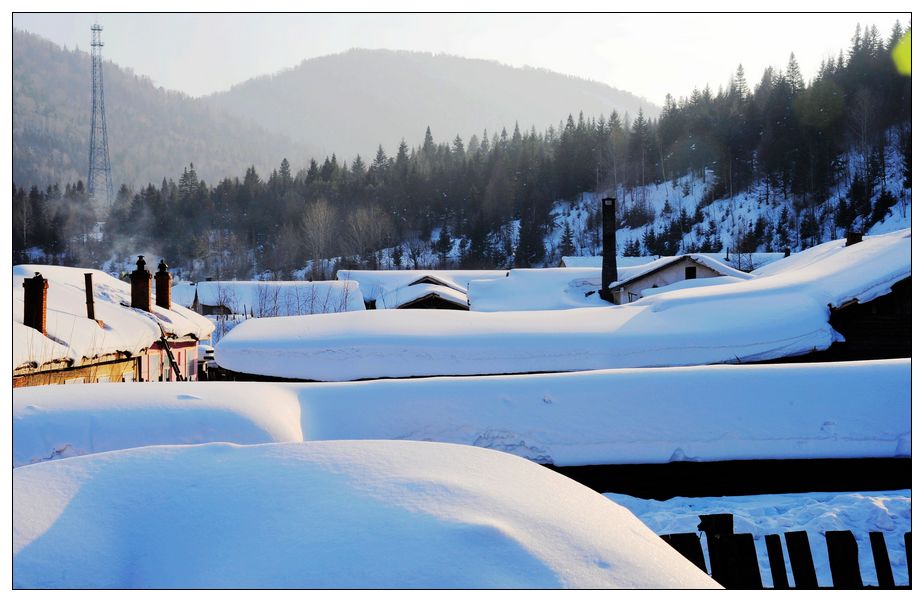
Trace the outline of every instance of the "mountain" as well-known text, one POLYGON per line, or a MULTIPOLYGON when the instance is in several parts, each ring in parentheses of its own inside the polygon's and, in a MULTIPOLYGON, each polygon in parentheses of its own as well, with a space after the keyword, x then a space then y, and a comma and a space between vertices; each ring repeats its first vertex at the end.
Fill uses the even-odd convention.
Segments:
POLYGON ((458 133, 466 144, 472 135, 480 137, 486 128, 489 136, 505 127, 511 133, 517 121, 524 132, 534 125, 541 134, 550 126, 558 126, 569 113, 595 119, 602 114, 608 117, 614 109, 621 117, 627 111, 633 118, 640 108, 649 116, 656 117, 660 108, 646 100, 604 84, 534 68, 515 68, 492 61, 405 51, 353 49, 347 52, 306 60, 297 66, 274 75, 255 78, 206 98, 211 104, 233 114, 249 118, 270 131, 283 134, 344 159, 360 154, 369 160, 380 143, 390 155, 403 137, 413 146, 423 139, 428 125, 436 142, 450 142, 458 133))
MULTIPOLYGON (((224 113, 212 104, 155 86, 152 81, 104 60, 103 74, 113 186, 117 189, 123 182, 136 187, 152 182, 159 184, 164 177, 176 179, 190 162, 194 163, 199 176, 213 184, 223 177, 243 174, 245 166, 254 165, 264 176, 285 157, 297 165, 307 159, 310 150, 279 133, 269 133, 257 125, 224 113)), ((78 179, 86 180, 91 110, 91 61, 88 53, 63 48, 34 34, 13 30, 13 179, 20 186, 76 183, 78 179)))

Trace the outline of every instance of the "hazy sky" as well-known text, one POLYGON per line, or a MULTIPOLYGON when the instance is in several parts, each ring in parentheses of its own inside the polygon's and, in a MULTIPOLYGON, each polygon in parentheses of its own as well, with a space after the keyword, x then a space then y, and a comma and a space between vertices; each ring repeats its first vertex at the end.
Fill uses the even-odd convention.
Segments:
MULTIPOLYGON (((665 93, 686 97, 694 87, 725 85, 740 62, 753 86, 767 65, 784 67, 791 51, 795 53, 806 79, 816 71, 821 61, 847 47, 856 24, 877 25, 885 38, 897 18, 907 26, 910 14, 699 14, 597 15, 565 14, 452 14, 297 14, 293 15, 116 14, 101 13, 105 58, 149 77, 158 85, 197 96, 227 89, 235 83, 297 65, 303 59, 340 52, 353 47, 417 50, 496 60, 509 65, 539 67, 600 81, 662 103, 665 93)), ((87 50, 94 14, 19 14, 14 15, 14 27, 37 33, 60 44, 87 50)))

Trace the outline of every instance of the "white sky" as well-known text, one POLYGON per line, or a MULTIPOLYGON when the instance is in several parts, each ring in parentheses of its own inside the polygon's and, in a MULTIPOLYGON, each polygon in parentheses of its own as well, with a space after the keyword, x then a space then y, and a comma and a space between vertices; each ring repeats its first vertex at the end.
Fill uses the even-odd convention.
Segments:
MULTIPOLYGON (((353 47, 418 50, 497 60, 515 66, 529 65, 600 81, 662 103, 666 93, 685 97, 696 87, 725 85, 740 62, 752 86, 767 65, 783 67, 794 51, 807 80, 825 57, 847 48, 856 23, 878 26, 885 38, 897 18, 905 25, 910 21, 910 13, 790 14, 195 14, 128 14, 98 13, 99 21, 103 25, 104 57, 150 78, 158 85, 197 96, 219 91, 255 76, 271 73, 296 65, 304 59, 340 52, 353 47)), ((97 14, 40 14, 14 13, 13 27, 31 31, 68 47, 89 48, 89 28, 97 14)))

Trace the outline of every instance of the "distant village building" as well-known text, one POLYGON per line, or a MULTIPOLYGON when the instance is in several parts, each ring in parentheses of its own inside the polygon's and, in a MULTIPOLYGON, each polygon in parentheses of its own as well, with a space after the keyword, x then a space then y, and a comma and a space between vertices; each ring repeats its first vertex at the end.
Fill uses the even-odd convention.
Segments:
POLYGON ((360 288, 366 308, 371 309, 444 309, 469 310, 468 292, 470 283, 474 280, 492 280, 507 277, 508 270, 341 270, 336 273, 339 281, 355 280, 360 288))
POLYGON ((140 256, 136 270, 131 273, 131 283, 126 283, 100 271, 48 265, 20 265, 13 268, 13 386, 110 382, 195 380, 198 372, 197 342, 209 339, 213 326, 206 319, 171 302, 168 267, 162 261, 155 277, 146 269, 144 259, 140 256), (151 280, 157 281, 155 302, 152 306, 151 280))
POLYGON ((742 279, 746 279, 748 275, 702 254, 691 254, 653 262, 650 268, 608 285, 614 303, 621 305, 632 302, 642 297, 644 290, 667 286, 683 281, 725 276, 742 279))

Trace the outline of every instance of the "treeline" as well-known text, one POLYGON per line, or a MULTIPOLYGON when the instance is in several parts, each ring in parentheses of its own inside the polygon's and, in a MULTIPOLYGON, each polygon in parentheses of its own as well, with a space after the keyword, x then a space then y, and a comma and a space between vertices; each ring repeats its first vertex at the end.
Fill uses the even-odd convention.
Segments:
MULTIPOLYGON (((544 239, 554 225, 552 203, 590 190, 619 189, 621 227, 642 227, 656 216, 651 200, 633 192, 641 185, 672 180, 688 173, 713 173, 712 184, 693 215, 673 215, 670 227, 630 242, 629 253, 670 253, 678 248, 682 236, 696 226, 703 232, 703 250, 722 250, 715 222, 708 223, 701 210, 714 200, 748 190, 760 196, 786 199, 786 224, 754 224, 738 243, 755 248, 788 241, 789 225, 803 245, 819 243, 826 212, 833 213, 839 227, 852 227, 888 210, 889 197, 873 199, 874 190, 885 190, 884 154, 891 135, 901 136, 907 187, 910 183, 910 78, 898 75, 889 55, 905 32, 897 22, 887 41, 873 28, 857 29, 847 53, 825 61, 807 84, 794 56, 783 71, 768 67, 752 91, 740 67, 727 86, 713 93, 708 87, 676 100, 668 96, 658 120, 639 114, 568 118, 556 128, 503 131, 438 145, 427 127, 422 144, 412 148, 403 140, 392 157, 381 146, 368 166, 359 155, 347 162, 333 155, 295 171, 286 159, 268 175, 251 168, 241 177, 206 186, 190 164, 176 182, 169 178, 136 191, 122 186, 110 209, 90 208, 81 184, 43 191, 14 189, 14 254, 38 246, 60 261, 75 262, 148 249, 197 277, 243 278, 267 272, 283 278, 312 260, 314 278, 329 277, 334 268, 413 266, 432 252, 444 266, 452 254, 461 267, 537 266, 548 260, 544 239), (845 179, 853 184, 831 205, 832 186, 845 179), (96 221, 106 222, 101 242, 90 233, 96 221), (850 150, 861 160, 856 166, 842 160, 850 150), (320 260, 340 256, 337 266, 320 260), (786 236, 766 237, 783 228, 786 236)), ((597 215, 588 216, 588 229, 597 229, 597 215)))

